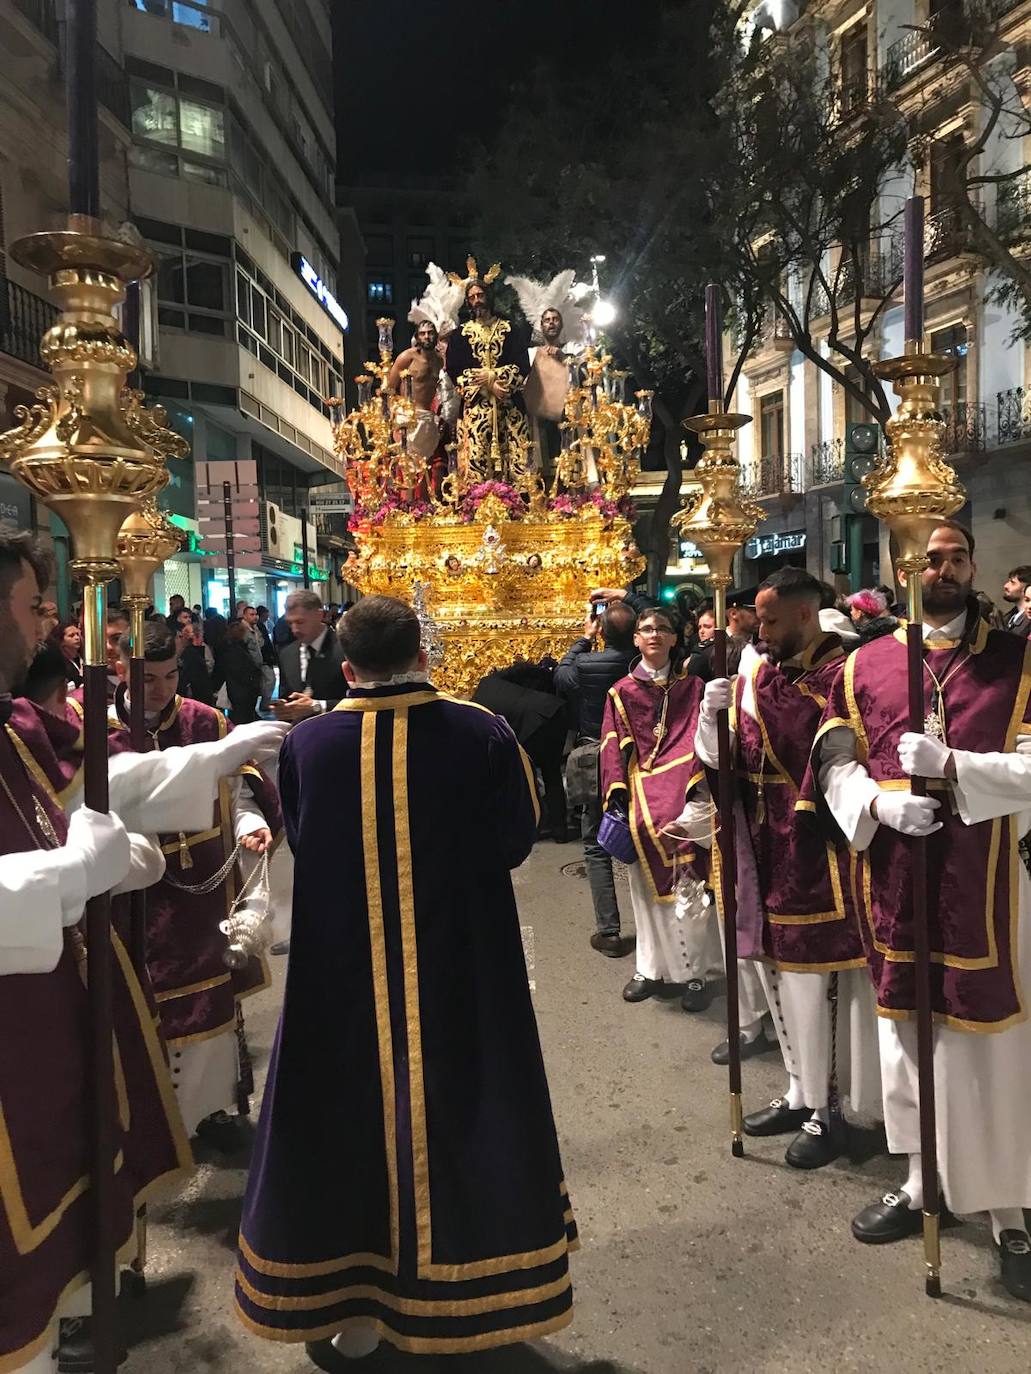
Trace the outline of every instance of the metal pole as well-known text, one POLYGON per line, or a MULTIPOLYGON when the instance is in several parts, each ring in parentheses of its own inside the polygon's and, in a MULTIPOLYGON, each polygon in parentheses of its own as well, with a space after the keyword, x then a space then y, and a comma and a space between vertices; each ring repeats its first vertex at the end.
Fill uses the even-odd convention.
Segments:
MULTIPOLYGON (((721 901, 724 920, 730 1110, 732 1154, 739 1158, 744 1156, 739 996, 734 801, 734 783, 728 712, 722 709, 717 715, 718 773, 718 808, 719 822, 717 840, 720 864, 721 901)), ((714 676, 725 679, 728 675, 728 637, 726 629, 726 583, 722 577, 711 578, 716 626, 713 658, 714 676)))
MULTIPOLYGON (((933 1053, 933 1021, 930 979, 930 947, 927 878, 927 843, 925 837, 911 837, 912 887, 914 929, 915 977, 921 1168, 923 1195, 923 1230, 925 1265, 925 1288, 928 1296, 941 1297, 940 1269, 941 1265, 939 1200, 936 1124, 936 1102, 933 1053)), ((925 728, 922 587, 919 570, 907 570, 909 731, 923 734, 925 728)), ((927 796, 927 780, 913 776, 910 787, 914 796, 927 796)))
MULTIPOLYGON (((87 969, 90 1016, 92 1070, 93 1146, 90 1188, 94 1233, 94 1252, 91 1270, 94 1356, 95 1374, 115 1374, 117 1363, 116 1250, 115 1223, 115 1174, 114 1167, 116 1106, 113 1048, 113 975, 109 893, 90 899, 86 908, 87 969)), ((106 588, 103 583, 89 578, 84 585, 84 805, 100 813, 109 811, 107 720, 107 661, 105 637, 106 588)))
POLYGON ((66 88, 68 127, 69 210, 72 215, 83 215, 100 219, 100 194, 97 84, 96 80, 97 0, 69 0, 67 25, 66 88))
MULTIPOLYGON (((144 752, 146 744, 144 693, 144 644, 145 608, 135 600, 130 605, 131 655, 129 669, 129 719, 131 748, 138 753, 144 752)), ((146 986, 146 920, 145 891, 141 890, 131 893, 130 952, 134 968, 142 984, 146 986)))
POLYGON ((226 553, 229 594, 229 619, 233 621, 236 617, 236 573, 233 528, 232 485, 227 480, 223 485, 224 519, 226 538, 226 553))
POLYGON ((307 529, 308 511, 307 507, 303 507, 301 511, 303 576, 303 585, 306 589, 310 587, 309 564, 309 553, 307 529))

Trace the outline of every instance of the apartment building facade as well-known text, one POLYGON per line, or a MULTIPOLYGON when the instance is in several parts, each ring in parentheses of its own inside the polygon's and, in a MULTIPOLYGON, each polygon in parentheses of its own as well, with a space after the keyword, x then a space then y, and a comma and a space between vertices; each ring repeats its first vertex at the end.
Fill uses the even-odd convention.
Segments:
MULTIPOLYGON (((349 318, 338 302, 339 239, 333 201, 335 149, 330 0, 103 0, 99 12, 102 185, 103 213, 114 225, 130 222, 155 255, 157 271, 141 291, 141 372, 148 399, 164 404, 174 427, 191 441, 191 457, 173 468, 162 501, 185 531, 186 548, 159 576, 155 600, 179 591, 191 603, 225 606, 229 595, 224 567, 210 566, 197 535, 194 462, 206 459, 256 462, 262 499, 262 563, 240 574, 238 596, 279 609, 286 594, 304 579, 299 550, 271 534, 297 527, 312 488, 341 481, 325 398, 339 394, 349 369, 349 318)), ((66 139, 62 83, 64 0, 0 0, 0 46, 12 56, 0 75, 0 178, 6 241, 58 220, 64 212, 66 139)), ((33 350, 50 308, 40 298, 46 288, 7 259, 0 266, 0 286, 16 323, 0 334, 0 382, 8 378, 7 407, 43 380, 33 350)), ((310 548, 308 577, 328 589, 335 559, 310 548)))
MULTIPOLYGON (((943 381, 942 414, 946 422, 946 451, 969 495, 963 514, 976 536, 980 586, 997 600, 1008 568, 1031 559, 1031 348, 1015 337, 1021 320, 1011 309, 988 300, 994 279, 962 230, 949 194, 949 169, 958 146, 979 138, 987 115, 964 68, 935 37, 969 0, 846 0, 801 8, 792 0, 767 0, 761 8, 766 26, 780 32, 813 23, 823 34, 836 76, 838 106, 846 113, 883 91, 927 133, 915 188, 926 197, 928 214, 925 244, 925 344, 956 359, 956 370, 943 381)), ((798 351, 786 330, 773 321, 743 368, 733 407, 753 418, 739 436, 738 453, 747 482, 767 515, 738 570, 740 585, 750 585, 785 562, 806 566, 819 577, 834 580, 844 507, 842 487, 846 425, 871 417, 841 386, 798 351)), ((1020 175, 982 189, 984 219, 1025 262, 1031 252, 1031 140, 1000 123, 981 154, 975 170, 1020 175)), ((1001 38, 1015 95, 1031 106, 1031 4, 1026 0, 976 0, 1001 38)), ((867 515, 861 529, 863 586, 891 579, 886 533, 867 515)), ((885 310, 865 352, 876 361, 903 352, 901 297, 885 310)), ((900 168, 871 219, 882 224, 914 189, 913 170, 900 168)), ((814 324, 814 340, 826 357, 829 312, 814 324)))

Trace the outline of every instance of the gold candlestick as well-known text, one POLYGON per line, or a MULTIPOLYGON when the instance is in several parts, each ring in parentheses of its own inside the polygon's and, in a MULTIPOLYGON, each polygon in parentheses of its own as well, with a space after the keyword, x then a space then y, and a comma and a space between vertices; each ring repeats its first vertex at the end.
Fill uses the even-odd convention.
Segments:
MULTIPOLYGON (((868 510, 886 523, 898 542, 897 568, 904 577, 907 596, 907 660, 909 691, 909 731, 919 734, 924 731, 924 691, 922 574, 929 565, 927 546, 934 529, 960 509, 966 496, 952 468, 941 456, 945 425, 938 412, 940 379, 955 367, 955 360, 923 352, 919 342, 911 342, 903 356, 875 365, 877 375, 893 382, 900 403, 896 415, 885 424, 889 450, 885 461, 864 478, 868 510)), ((923 1225, 925 1290, 929 1296, 941 1296, 941 1258, 931 991, 926 840, 911 838, 912 885, 921 1152, 924 1193, 923 1225)), ((913 795, 926 795, 926 780, 914 776, 910 783, 913 795)))
POLYGON ((134 658, 142 657, 141 648, 145 613, 152 600, 152 578, 165 561, 180 550, 182 542, 181 533, 157 506, 153 498, 148 498, 123 524, 119 534, 116 549, 122 580, 122 603, 130 611, 130 627, 134 658))
MULTIPOLYGON (((685 420, 685 426, 698 434, 705 450, 693 473, 703 488, 673 519, 673 524, 703 551, 710 569, 707 580, 713 592, 715 623, 714 670, 717 677, 727 677, 726 593, 731 581, 734 555, 755 532, 763 510, 741 494, 740 469, 732 454, 735 432, 750 421, 749 416, 725 413, 722 401, 710 400, 708 413, 685 420)), ((730 1113, 733 1156, 740 1157, 744 1154, 737 953, 733 779, 727 711, 720 711, 716 719, 719 751, 719 829, 716 838, 720 863, 718 881, 722 898, 726 959, 730 1113)))

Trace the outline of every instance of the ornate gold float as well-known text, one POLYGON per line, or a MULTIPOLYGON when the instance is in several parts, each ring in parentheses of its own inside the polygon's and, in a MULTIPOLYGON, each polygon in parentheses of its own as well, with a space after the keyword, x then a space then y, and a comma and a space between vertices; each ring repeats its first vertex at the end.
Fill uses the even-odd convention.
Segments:
POLYGON ((638 393, 636 406, 623 401, 623 378, 611 370, 611 360, 590 349, 571 365, 571 385, 562 426, 562 449, 550 487, 522 450, 504 455, 503 480, 482 481, 471 469, 459 443, 447 449, 447 473, 434 476, 432 465, 409 450, 406 432, 415 419, 406 381, 397 395, 386 390, 393 353, 389 320, 381 323, 379 361, 366 363, 355 410, 334 420, 335 449, 344 464, 356 508, 350 524, 358 549, 345 566, 346 579, 366 594, 393 595, 417 604, 435 630, 439 662, 433 680, 449 691, 468 696, 486 673, 514 662, 562 656, 581 631, 593 588, 625 585, 640 574, 645 562, 633 542, 629 494, 650 436, 651 394, 638 393))

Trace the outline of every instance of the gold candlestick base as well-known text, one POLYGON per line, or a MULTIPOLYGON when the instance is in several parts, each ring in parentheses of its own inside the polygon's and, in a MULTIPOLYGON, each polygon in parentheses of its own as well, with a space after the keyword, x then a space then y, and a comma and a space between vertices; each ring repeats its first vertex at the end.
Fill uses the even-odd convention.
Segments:
MULTIPOLYGON (((732 580, 731 570, 734 556, 744 543, 753 536, 763 515, 762 508, 743 495, 740 485, 740 468, 732 453, 736 431, 751 421, 749 416, 723 412, 719 403, 712 402, 709 414, 694 416, 684 421, 685 427, 697 433, 705 451, 692 473, 703 489, 689 499, 689 503, 673 516, 672 524, 705 554, 710 571, 708 580, 719 602, 732 580)), ((717 625, 722 623, 717 605, 717 625)))

